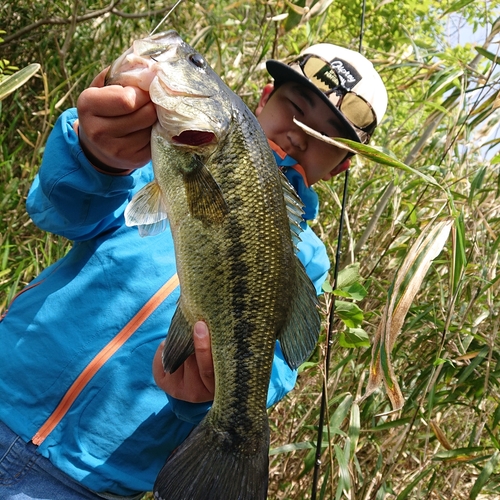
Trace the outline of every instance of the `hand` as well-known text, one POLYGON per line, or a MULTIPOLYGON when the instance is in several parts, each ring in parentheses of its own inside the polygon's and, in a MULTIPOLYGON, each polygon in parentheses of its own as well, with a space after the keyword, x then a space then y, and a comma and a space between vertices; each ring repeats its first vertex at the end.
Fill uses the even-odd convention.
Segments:
POLYGON ((82 92, 78 99, 77 106, 79 118, 78 125, 79 138, 83 149, 88 152, 100 162, 120 172, 124 172, 144 166, 151 159, 150 141, 151 129, 157 118, 155 108, 149 97, 149 93, 132 86, 122 87, 118 85, 103 86, 106 69, 95 78, 90 87, 82 92))
POLYGON ((171 374, 164 371, 162 361, 162 354, 164 342, 161 343, 155 355, 153 362, 153 376, 158 386, 171 396, 177 399, 189 402, 198 403, 212 401, 214 397, 215 387, 214 369, 211 351, 210 337, 208 328, 204 322, 197 322, 194 326, 194 334, 193 334, 195 353, 188 358, 181 367, 171 374))

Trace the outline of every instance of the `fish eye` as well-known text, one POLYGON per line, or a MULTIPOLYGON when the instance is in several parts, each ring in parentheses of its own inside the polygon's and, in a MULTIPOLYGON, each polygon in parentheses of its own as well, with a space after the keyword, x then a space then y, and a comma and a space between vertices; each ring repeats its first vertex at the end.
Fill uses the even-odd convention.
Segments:
POLYGON ((204 68, 206 64, 204 59, 200 54, 194 53, 189 56, 189 60, 197 67, 200 68, 204 68))

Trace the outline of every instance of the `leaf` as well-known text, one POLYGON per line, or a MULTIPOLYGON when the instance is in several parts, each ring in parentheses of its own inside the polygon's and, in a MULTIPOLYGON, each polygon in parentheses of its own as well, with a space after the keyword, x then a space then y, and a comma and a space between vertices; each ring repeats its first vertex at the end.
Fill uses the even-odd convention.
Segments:
POLYGON ((356 304, 349 302, 337 300, 335 303, 335 311, 337 315, 344 323, 344 324, 350 328, 354 328, 358 327, 362 323, 363 317, 363 312, 356 304))
POLYGON ((311 449, 315 447, 309 442, 300 442, 298 443, 291 443, 278 447, 274 448, 269 451, 270 456, 284 453, 288 453, 304 449, 311 449))
POLYGON ((29 80, 41 67, 39 63, 33 63, 22 69, 10 76, 6 78, 0 82, 0 101, 16 90, 29 80))
POLYGON ((452 273, 452 294, 454 295, 457 291, 461 281, 466 265, 467 260, 465 250, 465 228, 463 211, 455 220, 455 223, 453 229, 453 250, 452 273))
POLYGON ((351 487, 350 475, 349 471, 348 462, 345 452, 336 443, 334 446, 336 459, 337 459, 339 470, 339 483, 338 488, 343 491, 349 491, 351 487))
POLYGON ((339 339, 339 344, 343 347, 349 348, 370 347, 370 341, 368 335, 364 329, 358 328, 348 328, 346 332, 341 332, 339 339))
MULTIPOLYGON (((358 301, 363 300, 367 294, 367 290, 359 283, 355 283, 341 290, 346 295, 343 295, 358 301)), ((336 294, 340 292, 336 290, 334 293, 336 294)))
POLYGON ((441 18, 451 13, 456 12, 460 10, 464 7, 474 2, 476 0, 458 0, 458 1, 454 3, 445 11, 441 14, 441 18))
POLYGON ((339 272, 337 278, 336 288, 343 289, 360 281, 361 278, 359 272, 359 263, 355 263, 347 266, 340 271, 339 272))
POLYGON ((335 434, 346 435, 340 428, 350 409, 352 404, 353 399, 351 394, 348 394, 344 399, 339 405, 332 416, 330 420, 330 431, 335 434))
POLYGON ((409 250, 403 262, 397 271, 391 287, 388 294, 388 298, 373 343, 372 356, 369 379, 365 393, 361 399, 363 400, 375 391, 383 381, 394 410, 400 409, 404 405, 404 400, 392 367, 391 352, 409 309, 433 260, 440 254, 448 238, 454 219, 445 219, 434 225, 428 224, 409 250))
POLYGON ((406 500, 409 496, 409 495, 413 490, 418 483, 434 469, 432 467, 428 467, 419 473, 415 478, 396 498, 396 500, 406 500))
POLYGON ((350 458, 352 459, 355 455, 360 433, 360 412, 359 407, 357 403, 353 402, 351 410, 349 428, 348 435, 350 442, 350 458))
POLYGON ((492 53, 488 51, 481 47, 475 46, 477 47, 474 47, 477 52, 481 55, 492 61, 493 63, 497 64, 499 59, 498 55, 492 53))
POLYGON ((468 366, 464 370, 461 374, 457 382, 457 386, 460 386, 469 376, 475 369, 484 359, 487 355, 489 351, 489 346, 484 346, 478 354, 468 366))
POLYGON ((437 453, 435 455, 433 459, 441 461, 441 460, 446 461, 450 460, 462 462, 469 461, 476 459, 478 453, 485 453, 485 447, 465 447, 463 448, 458 448, 437 453))
POLYGON ((472 500, 475 500, 490 477, 492 473, 494 473, 496 469, 500 459, 500 451, 497 450, 492 456, 485 464, 471 490, 469 498, 472 500))
POLYGON ((371 160, 384 165, 399 169, 417 176, 421 178, 427 183, 444 191, 445 190, 437 180, 420 171, 409 166, 390 156, 371 146, 347 139, 341 138, 332 138, 325 136, 310 128, 294 118, 293 121, 307 133, 312 136, 322 141, 340 148, 345 149, 351 152, 359 154, 371 160))

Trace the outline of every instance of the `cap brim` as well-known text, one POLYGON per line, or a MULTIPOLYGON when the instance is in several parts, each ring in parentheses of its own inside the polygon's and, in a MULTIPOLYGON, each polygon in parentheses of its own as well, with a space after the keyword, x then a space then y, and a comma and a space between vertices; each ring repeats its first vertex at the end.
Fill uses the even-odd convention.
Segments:
POLYGON ((288 82, 294 82, 306 87, 320 97, 334 113, 338 117, 346 132, 347 138, 362 143, 354 128, 343 115, 340 110, 335 107, 329 100, 327 96, 317 87, 304 76, 303 76, 286 64, 275 60, 267 60, 266 66, 269 73, 275 81, 275 87, 277 88, 282 84, 288 82))

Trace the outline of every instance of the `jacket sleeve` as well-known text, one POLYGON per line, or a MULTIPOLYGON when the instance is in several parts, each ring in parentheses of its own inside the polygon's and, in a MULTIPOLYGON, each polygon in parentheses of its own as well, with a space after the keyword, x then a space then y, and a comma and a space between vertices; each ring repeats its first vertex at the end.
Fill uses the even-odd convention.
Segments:
POLYGON ((315 287, 318 295, 322 294, 322 286, 327 277, 330 266, 330 263, 324 243, 320 239, 308 225, 300 235, 301 240, 298 244, 298 252, 297 256, 304 266, 308 275, 315 287))
POLYGON ((128 199, 139 178, 143 175, 140 169, 130 175, 114 176, 98 172, 88 161, 80 147, 78 137, 73 128, 73 124, 77 117, 77 109, 71 109, 64 112, 59 118, 47 142, 41 166, 30 190, 27 201, 27 210, 35 224, 44 230, 61 235, 71 240, 78 241, 91 239, 102 232, 120 224, 119 220, 122 216, 128 199))

